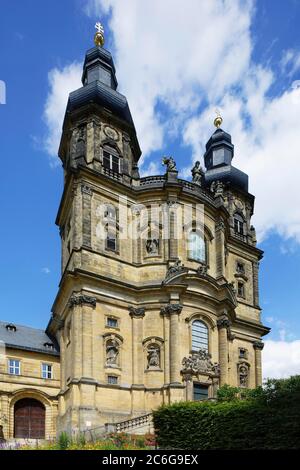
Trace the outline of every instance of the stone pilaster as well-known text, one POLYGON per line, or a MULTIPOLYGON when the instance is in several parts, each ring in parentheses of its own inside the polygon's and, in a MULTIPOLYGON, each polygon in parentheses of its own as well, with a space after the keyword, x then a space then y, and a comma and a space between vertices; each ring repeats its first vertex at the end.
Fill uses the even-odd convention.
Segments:
POLYGON ((259 267, 259 263, 260 262, 256 261, 252 263, 253 279, 253 302, 255 307, 259 307, 259 286, 258 279, 259 267))
POLYGON ((129 307, 129 313, 132 319, 132 385, 140 385, 144 383, 143 377, 144 361, 142 345, 143 335, 143 318, 145 315, 145 309, 141 308, 129 307))
POLYGON ((168 304, 160 310, 163 315, 170 315, 170 334, 169 338, 170 358, 170 384, 181 384, 181 379, 180 370, 181 366, 180 353, 180 347, 179 349, 180 342, 179 319, 179 314, 181 313, 183 306, 180 304, 168 304))
POLYGON ((226 318, 221 318, 217 321, 217 325, 219 332, 219 354, 220 376, 220 384, 221 386, 228 383, 228 341, 227 332, 230 325, 230 321, 226 318))
POLYGON ((87 125, 86 135, 87 135, 86 153, 86 157, 87 163, 88 164, 92 163, 94 158, 95 138, 95 126, 93 121, 90 121, 87 125))
POLYGON ((81 377, 91 377, 91 351, 90 350, 92 342, 91 333, 91 327, 93 309, 96 305, 96 298, 85 295, 72 295, 69 302, 69 306, 73 308, 72 317, 72 331, 71 342, 73 362, 73 378, 79 379, 81 377), (90 351, 90 355, 88 355, 90 351))
POLYGON ((171 201, 169 204, 169 217, 170 229, 169 250, 169 258, 172 259, 177 259, 178 255, 178 241, 175 235, 177 231, 175 226, 177 217, 176 216, 176 202, 171 201))
POLYGON ((215 226, 216 240, 216 278, 225 278, 225 225, 223 220, 219 219, 215 226))
POLYGON ((260 341, 256 341, 253 343, 253 347, 255 351, 255 376, 256 386, 258 386, 262 385, 262 367, 261 352, 264 346, 264 343, 260 341))
POLYGON ((91 205, 92 189, 88 186, 83 184, 81 187, 82 197, 82 243, 84 246, 91 247, 91 205))

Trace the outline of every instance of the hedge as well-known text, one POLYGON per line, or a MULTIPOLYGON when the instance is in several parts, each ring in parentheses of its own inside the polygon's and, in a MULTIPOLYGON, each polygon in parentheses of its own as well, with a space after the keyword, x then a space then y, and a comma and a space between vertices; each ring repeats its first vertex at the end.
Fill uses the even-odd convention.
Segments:
POLYGON ((229 401, 209 402, 182 402, 160 408, 153 413, 158 444, 160 448, 185 449, 230 449, 234 450, 243 449, 300 449, 300 375, 286 380, 276 381, 270 381, 265 389, 257 389, 245 399, 237 399, 229 401))

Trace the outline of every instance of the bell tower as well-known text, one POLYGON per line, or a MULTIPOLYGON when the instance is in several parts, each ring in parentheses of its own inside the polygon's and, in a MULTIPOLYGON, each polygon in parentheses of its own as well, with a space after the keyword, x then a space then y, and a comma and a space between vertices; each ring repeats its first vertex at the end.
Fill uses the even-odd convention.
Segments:
MULTIPOLYGON (((111 54, 103 48, 104 34, 102 26, 96 23, 95 46, 87 51, 83 66, 82 87, 70 93, 65 114, 59 153, 64 172, 64 189, 56 221, 60 231, 62 251, 62 275, 58 293, 53 306, 53 314, 48 326, 48 331, 59 339, 61 354, 61 387, 58 422, 58 433, 64 430, 70 433, 111 420, 101 415, 100 409, 109 408, 109 404, 100 403, 97 393, 99 382, 104 383, 118 381, 120 371, 119 360, 109 368, 107 374, 103 371, 107 349, 119 356, 123 339, 119 333, 120 321, 112 312, 109 305, 101 309, 101 295, 94 296, 94 292, 100 293, 101 277, 105 276, 107 285, 101 285, 110 298, 110 302, 114 302, 112 283, 119 269, 117 264, 122 255, 116 230, 118 214, 118 197, 127 197, 126 191, 135 186, 139 176, 137 165, 141 153, 127 99, 117 91, 117 82, 114 64, 111 54), (103 217, 106 221, 103 229, 105 237, 97 236, 103 217)), ((125 254, 126 262, 132 262, 130 255, 125 254)))

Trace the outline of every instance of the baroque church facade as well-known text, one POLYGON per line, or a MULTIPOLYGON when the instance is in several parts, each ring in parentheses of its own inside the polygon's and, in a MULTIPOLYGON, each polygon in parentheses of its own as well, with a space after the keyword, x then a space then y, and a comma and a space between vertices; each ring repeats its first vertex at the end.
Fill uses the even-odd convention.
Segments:
POLYGON ((261 323, 258 279, 259 263, 263 254, 256 246, 255 230, 251 223, 255 199, 248 191, 248 176, 233 166, 234 147, 229 134, 221 129, 222 119, 218 116, 215 121, 217 129, 208 140, 204 157, 206 172, 197 161, 192 171, 192 181, 179 179, 175 161, 172 157, 164 157, 164 175, 139 177, 138 163, 141 153, 134 125, 126 98, 117 91, 117 81, 112 56, 103 46, 102 31, 95 34, 95 47, 87 51, 83 67, 82 87, 69 95, 59 151, 64 173, 64 188, 56 221, 60 231, 62 251, 62 276, 46 332, 0 321, 0 423, 5 437, 53 437, 63 431, 72 433, 144 415, 161 405, 183 400, 213 399, 222 384, 250 388, 262 385, 261 355, 263 345, 262 338, 270 330, 261 323), (136 230, 140 236, 129 236, 136 230))

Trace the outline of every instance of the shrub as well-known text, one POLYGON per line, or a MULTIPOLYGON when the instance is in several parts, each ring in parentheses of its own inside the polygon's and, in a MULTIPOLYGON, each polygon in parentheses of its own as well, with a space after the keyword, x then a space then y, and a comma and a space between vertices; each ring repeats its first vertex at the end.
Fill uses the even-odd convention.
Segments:
POLYGON ((156 430, 158 445, 163 448, 186 449, 300 449, 300 375, 289 379, 277 381, 273 380, 267 382, 264 388, 261 387, 253 391, 245 392, 243 401, 235 398, 231 402, 228 398, 232 391, 227 387, 218 402, 182 402, 169 406, 164 406, 154 412, 154 426, 156 430))
POLYGON ((66 432, 62 432, 59 437, 58 441, 58 445, 60 450, 66 450, 69 446, 71 443, 71 441, 67 433, 66 432))

